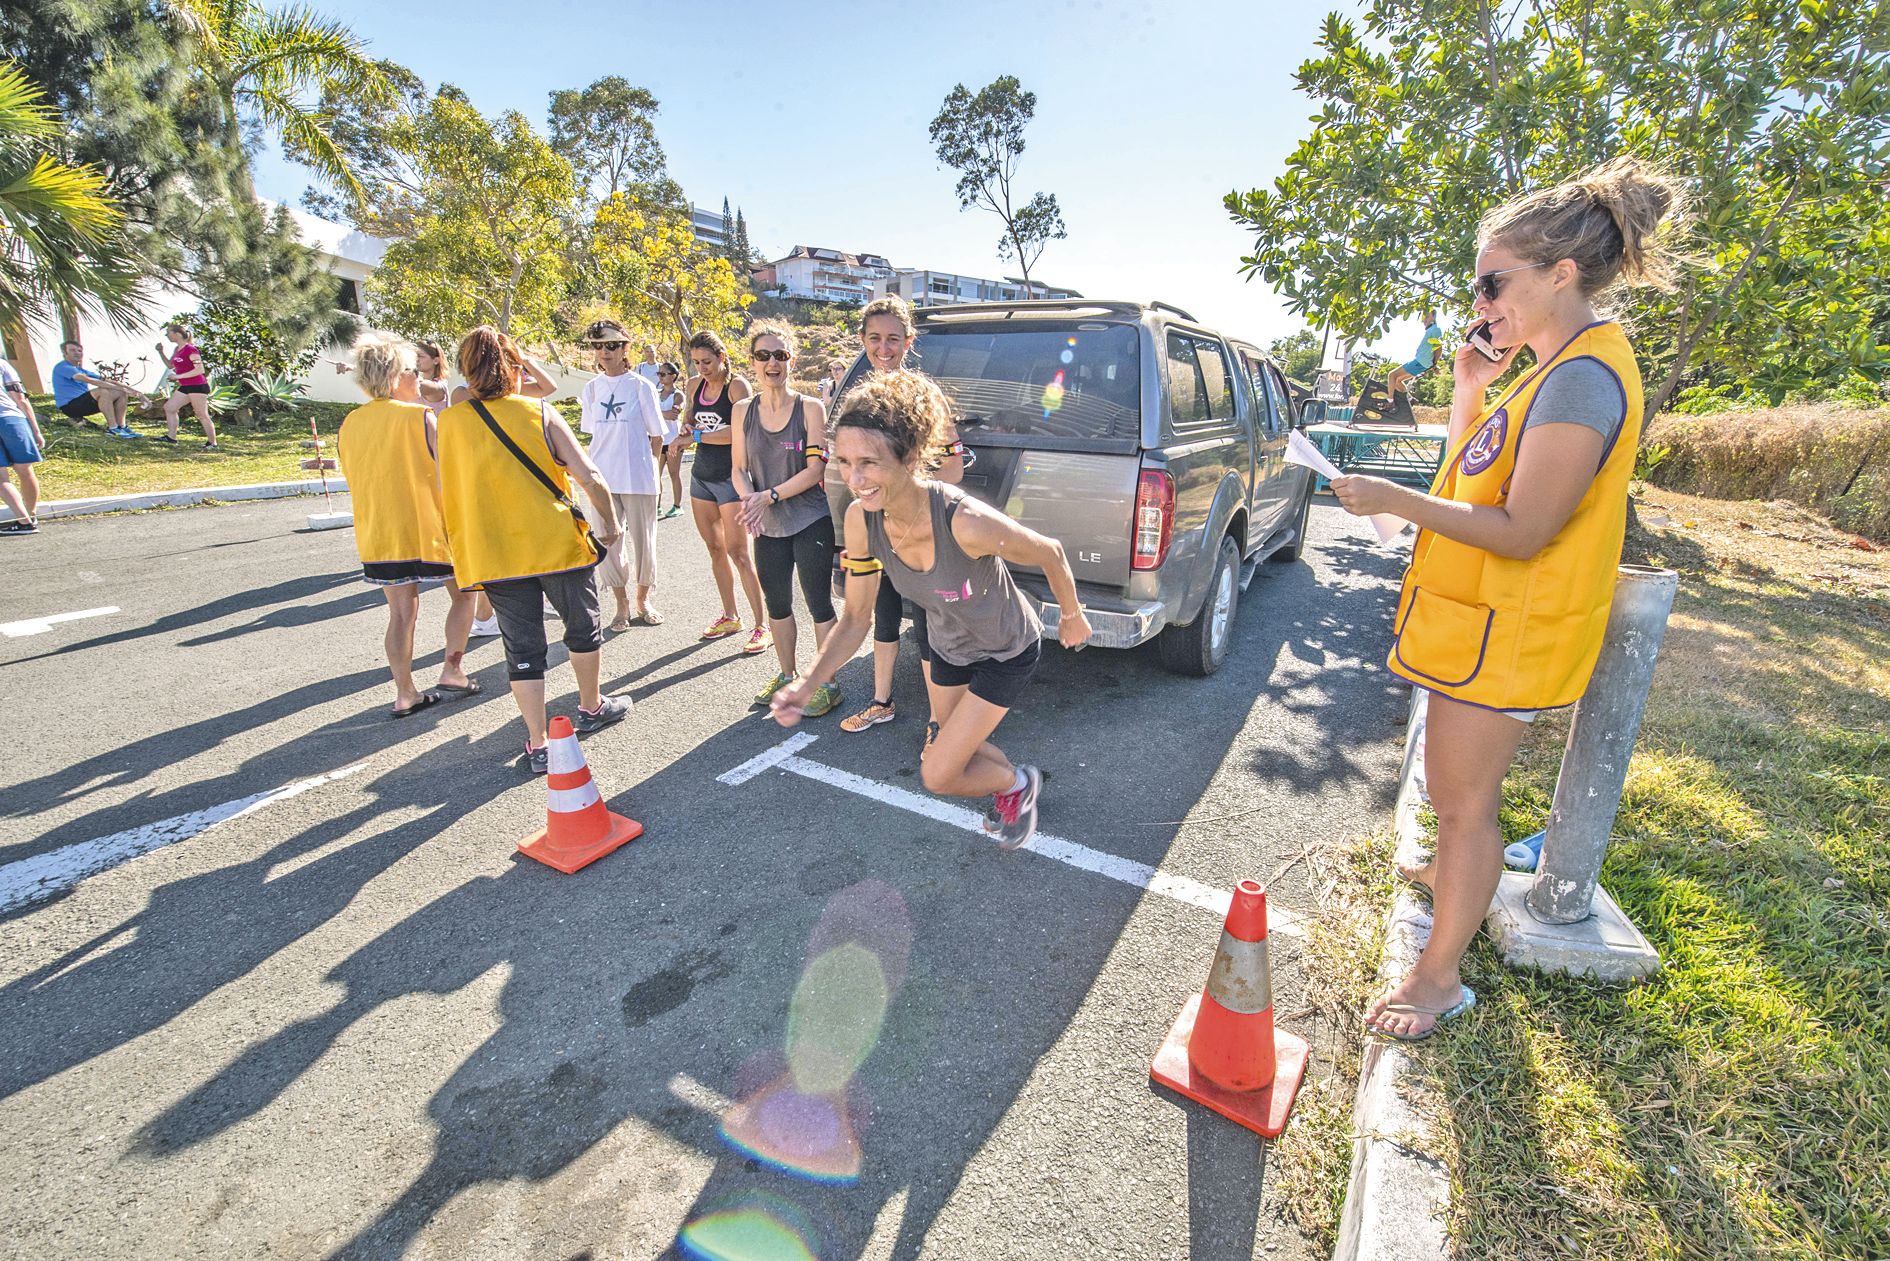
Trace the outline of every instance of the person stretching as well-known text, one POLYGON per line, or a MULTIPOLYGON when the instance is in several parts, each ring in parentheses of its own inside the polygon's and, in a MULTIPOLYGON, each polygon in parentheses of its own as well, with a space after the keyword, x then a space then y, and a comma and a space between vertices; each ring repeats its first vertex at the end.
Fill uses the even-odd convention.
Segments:
MULTIPOLYGON (((780 671, 757 695, 756 704, 765 704, 796 675, 797 635, 792 595, 795 570, 814 625, 816 651, 824 645, 837 619, 830 590, 835 543, 833 523, 825 492, 825 409, 819 401, 789 388, 790 367, 797 347, 792 332, 777 321, 762 321, 750 328, 749 341, 760 392, 736 405, 732 430, 733 475, 743 526, 756 536, 753 549, 780 671)), ((824 715, 838 703, 839 692, 829 682, 816 689, 804 708, 808 717, 824 715)))
POLYGON ((721 615, 703 630, 700 639, 715 639, 740 633, 743 626, 737 614, 734 587, 737 572, 754 617, 753 630, 742 651, 753 655, 767 650, 772 642, 762 616, 763 603, 733 480, 731 421, 734 403, 750 396, 748 384, 731 372, 725 345, 715 333, 704 329, 689 340, 689 353, 695 372, 685 387, 684 424, 699 436, 690 489, 694 520, 710 554, 712 572, 721 600, 721 615))
POLYGON ((149 405, 149 397, 126 385, 89 373, 84 369, 82 344, 76 341, 67 341, 61 344, 63 360, 54 366, 51 374, 54 402, 59 411, 70 419, 82 421, 93 415, 103 416, 107 434, 117 437, 131 438, 136 436, 127 423, 128 402, 135 397, 141 406, 149 405))
POLYGON ((1041 620, 1011 579, 1007 561, 1041 568, 1060 606, 1059 640, 1068 649, 1080 648, 1092 635, 1062 545, 927 475, 940 456, 950 421, 949 405, 941 391, 921 374, 901 371, 877 374, 847 394, 834 423, 834 460, 853 496, 845 517, 846 609, 809 671, 775 692, 772 714, 786 728, 800 722, 815 694, 864 643, 882 577, 927 614, 936 732, 922 750, 922 782, 934 794, 994 797, 985 825, 1007 850, 1026 844, 1035 833, 1042 774, 1033 766, 1014 764, 990 739, 1034 673, 1040 656, 1041 620))

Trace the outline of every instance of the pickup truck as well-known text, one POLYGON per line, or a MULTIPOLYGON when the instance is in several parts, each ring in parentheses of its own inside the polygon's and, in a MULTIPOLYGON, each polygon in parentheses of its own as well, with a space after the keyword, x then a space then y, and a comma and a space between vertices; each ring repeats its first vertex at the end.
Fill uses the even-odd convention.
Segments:
MULTIPOLYGON (((1166 304, 1070 299, 920 308, 912 365, 932 378, 951 400, 961 436, 976 456, 962 488, 1064 546, 1097 646, 1128 649, 1153 639, 1166 666, 1181 673, 1208 676, 1225 661, 1237 603, 1263 559, 1296 560, 1303 548, 1313 484, 1309 470, 1284 461, 1287 437, 1295 422, 1285 377, 1260 349, 1212 330, 1166 304)), ((1047 638, 1056 638, 1059 611, 1039 570, 1013 565, 1014 580, 1039 607, 1047 638)), ((837 526, 851 496, 836 474, 826 484, 837 526)), ((841 383, 839 398, 870 369, 862 355, 841 383)))

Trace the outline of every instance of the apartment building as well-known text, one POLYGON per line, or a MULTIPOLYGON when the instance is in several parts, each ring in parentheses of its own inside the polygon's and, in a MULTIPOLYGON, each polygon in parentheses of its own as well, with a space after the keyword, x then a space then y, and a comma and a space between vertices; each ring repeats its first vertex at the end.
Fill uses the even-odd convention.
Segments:
POLYGON ((876 282, 874 296, 896 295, 915 307, 1032 299, 1057 299, 1082 297, 1077 291, 1052 286, 1033 280, 1026 284, 1022 279, 1009 277, 997 280, 927 269, 896 269, 892 274, 876 282))
POLYGON ((884 257, 869 253, 856 254, 820 247, 797 245, 785 256, 758 269, 752 276, 757 287, 787 296, 837 302, 848 301, 865 304, 876 295, 876 285, 894 275, 894 269, 884 257))

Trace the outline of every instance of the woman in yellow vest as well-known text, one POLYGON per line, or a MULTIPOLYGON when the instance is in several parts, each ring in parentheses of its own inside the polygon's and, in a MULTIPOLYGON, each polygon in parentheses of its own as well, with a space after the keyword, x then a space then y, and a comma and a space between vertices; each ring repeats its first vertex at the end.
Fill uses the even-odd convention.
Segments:
POLYGON ((1641 378, 1622 327, 1596 311, 1596 302, 1616 282, 1670 288, 1674 266, 1657 232, 1682 214, 1682 185, 1632 159, 1617 159, 1565 184, 1538 191, 1488 212, 1480 224, 1474 309, 1499 357, 1494 362, 1466 344, 1454 357, 1455 390, 1444 463, 1428 494, 1362 475, 1337 478, 1332 489, 1354 515, 1389 511, 1419 527, 1394 620, 1389 669, 1430 693, 1424 751, 1427 790, 1438 819, 1436 859, 1403 875, 1433 891, 1433 933, 1412 973, 1368 1012, 1367 1025, 1396 1039, 1417 1040, 1476 1002, 1458 974, 1461 958, 1488 911, 1501 871, 1500 786, 1529 723, 1540 711, 1572 704, 1582 696, 1602 644, 1624 535, 1628 483, 1638 446, 1643 406, 1641 378), (1486 405, 1486 393, 1526 345, 1535 365, 1486 405))
POLYGON ((473 612, 473 597, 456 584, 448 548, 437 472, 434 416, 419 394, 414 347, 390 334, 371 334, 357 343, 354 354, 355 380, 372 401, 348 413, 338 434, 339 452, 352 497, 357 547, 366 581, 383 589, 390 611, 384 646, 396 689, 393 717, 403 718, 444 698, 476 695, 480 689, 462 668, 473 612), (437 684, 424 692, 416 688, 412 675, 413 642, 421 588, 444 582, 451 600, 445 627, 446 654, 437 684))
POLYGON ((544 401, 520 393, 522 359, 511 339, 491 326, 479 326, 461 341, 457 359, 470 394, 439 416, 439 460, 446 529, 460 586, 485 590, 498 616, 512 693, 528 730, 524 768, 543 775, 548 765, 544 676, 548 661, 543 606, 548 599, 564 623, 563 637, 578 685, 580 703, 572 722, 579 733, 595 731, 627 716, 631 701, 600 693, 600 652, 603 639, 594 566, 621 529, 610 490, 563 418, 544 401), (595 538, 572 498, 572 479, 582 486, 595 511, 595 538))

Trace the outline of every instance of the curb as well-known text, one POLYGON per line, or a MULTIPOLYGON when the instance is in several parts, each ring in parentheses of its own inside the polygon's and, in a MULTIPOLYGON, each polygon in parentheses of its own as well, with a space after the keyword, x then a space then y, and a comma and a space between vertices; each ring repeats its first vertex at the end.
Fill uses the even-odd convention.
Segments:
MULTIPOLYGON (((1334 1261, 1443 1261, 1453 1255, 1446 1222, 1451 1182, 1444 1162, 1428 1150, 1431 1126, 1425 1114, 1410 1102, 1408 1084, 1419 1071, 1411 1052, 1400 1043, 1374 1038, 1364 1052, 1354 1107, 1354 1154, 1333 1255, 1334 1261)), ((1425 798, 1422 744, 1428 692, 1414 690, 1394 814, 1398 862, 1417 857, 1424 832, 1417 815, 1425 798)), ((1401 979, 1413 965, 1429 934, 1428 908, 1400 883, 1387 920, 1386 945, 1378 979, 1387 987, 1401 979)))
MULTIPOLYGON (((211 501, 260 500, 322 493, 323 483, 319 479, 298 481, 200 488, 44 502, 39 505, 38 519, 43 520, 115 512, 189 506, 211 501)), ((338 475, 329 479, 327 486, 330 493, 347 493, 347 483, 338 475)), ((13 520, 14 512, 0 504, 0 522, 13 520)))

